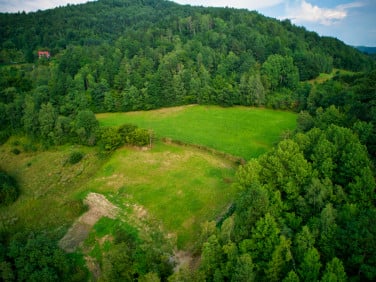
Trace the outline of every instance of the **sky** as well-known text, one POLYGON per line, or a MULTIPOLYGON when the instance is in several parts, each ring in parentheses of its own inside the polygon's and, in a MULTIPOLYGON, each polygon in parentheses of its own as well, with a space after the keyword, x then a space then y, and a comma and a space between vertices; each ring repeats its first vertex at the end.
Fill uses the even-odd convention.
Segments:
MULTIPOLYGON (((318 33, 319 35, 335 37, 343 41, 347 44, 355 46, 363 45, 376 47, 376 0, 230 0, 172 0, 180 4, 188 4, 194 6, 208 6, 225 7, 242 8, 250 10, 255 10, 266 16, 281 19, 290 19, 292 23, 318 33)), ((88 0, 0 0, 0 12, 28 12, 32 11, 43 10, 68 4, 75 4, 88 2, 88 0)))

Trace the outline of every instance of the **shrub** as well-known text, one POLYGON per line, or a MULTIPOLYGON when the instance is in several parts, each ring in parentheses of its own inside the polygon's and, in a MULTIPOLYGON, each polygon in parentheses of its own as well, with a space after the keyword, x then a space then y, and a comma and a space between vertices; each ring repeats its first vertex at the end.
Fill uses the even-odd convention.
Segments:
POLYGON ((84 156, 85 155, 81 152, 77 151, 71 153, 68 159, 68 163, 73 165, 74 164, 75 164, 81 161, 84 156))
POLYGON ((144 146, 149 144, 150 140, 150 134, 148 130, 138 128, 128 135, 126 139, 128 144, 139 146, 144 146))
POLYGON ((13 148, 11 151, 13 154, 18 155, 22 152, 17 148, 13 148))
POLYGON ((126 139, 126 137, 130 135, 132 133, 137 129, 137 126, 132 124, 123 124, 118 128, 118 132, 125 141, 126 139))
POLYGON ((101 128, 99 136, 100 136, 100 144, 104 150, 109 151, 113 151, 115 150, 125 143, 125 140, 121 135, 116 128, 112 127, 103 127, 105 128, 101 128))
POLYGON ((4 205, 8 205, 12 203, 17 199, 19 195, 19 191, 17 185, 17 183, 14 178, 13 178, 6 173, 2 171, 0 171, 0 206, 4 205))

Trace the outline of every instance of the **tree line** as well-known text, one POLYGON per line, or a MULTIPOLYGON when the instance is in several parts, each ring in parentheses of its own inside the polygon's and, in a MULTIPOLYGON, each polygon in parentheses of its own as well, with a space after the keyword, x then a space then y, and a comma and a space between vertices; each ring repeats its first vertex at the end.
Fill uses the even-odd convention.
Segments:
POLYGON ((376 276, 376 230, 372 221, 376 214, 375 203, 374 151, 375 131, 374 113, 375 109, 375 71, 366 74, 348 75, 338 75, 325 83, 314 85, 307 98, 305 109, 298 114, 298 126, 296 132, 287 136, 270 152, 239 167, 235 184, 239 192, 227 217, 218 222, 206 222, 202 227, 201 237, 197 244, 197 252, 201 257, 201 263, 195 272, 188 268, 182 269, 170 277, 170 281, 373 281, 376 276))

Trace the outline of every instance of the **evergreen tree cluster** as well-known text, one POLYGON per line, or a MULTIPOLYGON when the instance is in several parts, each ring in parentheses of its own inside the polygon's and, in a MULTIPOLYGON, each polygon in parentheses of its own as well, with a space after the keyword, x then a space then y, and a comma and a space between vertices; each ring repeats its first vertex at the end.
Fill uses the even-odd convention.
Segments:
MULTIPOLYGON (((376 230, 372 221, 376 214, 374 166, 375 150, 375 71, 363 74, 347 75, 338 75, 324 83, 314 85, 306 98, 305 110, 298 114, 298 129, 291 138, 282 141, 270 152, 257 159, 250 160, 247 164, 238 168, 236 185, 239 189, 239 194, 235 202, 235 212, 216 228, 204 229, 201 251, 202 263, 198 271, 193 275, 194 279, 211 281, 373 281, 376 277, 376 230)), ((180 279, 186 279, 188 274, 183 271, 176 275, 180 279)))

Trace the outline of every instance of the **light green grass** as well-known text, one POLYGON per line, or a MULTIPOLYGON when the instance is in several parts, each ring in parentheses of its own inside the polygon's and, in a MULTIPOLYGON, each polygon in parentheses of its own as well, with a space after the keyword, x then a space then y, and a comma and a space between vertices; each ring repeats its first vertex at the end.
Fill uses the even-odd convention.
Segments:
POLYGON ((97 117, 101 126, 109 126, 120 125, 126 123, 132 123, 144 128, 154 130, 157 137, 165 137, 193 144, 203 145, 229 154, 247 159, 257 157, 271 148, 279 139, 282 132, 286 130, 294 130, 296 126, 296 114, 290 112, 278 111, 260 108, 237 107, 223 108, 216 106, 195 106, 187 106, 161 109, 161 110, 135 112, 125 113, 112 113, 98 114, 97 117))
MULTIPOLYGON (((18 156, 10 152, 14 146, 9 143, 0 147, 0 166, 17 179, 21 188, 21 195, 17 201, 8 207, 0 208, 1 227, 13 233, 25 228, 29 230, 39 230, 43 229, 56 230, 62 237, 67 229, 79 216, 83 211, 82 200, 90 191, 104 194, 108 199, 121 208, 123 219, 151 220, 161 227, 163 231, 176 239, 178 248, 188 248, 193 245, 198 235, 201 223, 207 220, 215 220, 232 201, 236 192, 231 184, 236 170, 232 163, 206 152, 194 148, 169 145, 159 142, 147 151, 133 148, 120 148, 108 160, 99 159, 94 148, 64 146, 51 150, 30 153, 22 152, 18 156), (65 163, 72 151, 83 151, 86 157, 77 164, 71 165, 65 163)), ((138 224, 133 220, 131 224, 138 224)))
POLYGON ((184 148, 174 145, 168 145, 158 142, 153 149, 147 151, 123 149, 116 151, 112 157, 103 167, 96 177, 90 183, 88 188, 105 194, 111 191, 110 198, 120 206, 127 204, 136 204, 137 208, 133 212, 137 216, 149 218, 160 222, 160 226, 169 234, 177 237, 177 247, 186 248, 192 245, 197 237, 201 223, 207 220, 215 220, 217 216, 223 212, 232 200, 236 191, 231 185, 235 172, 235 167, 229 162, 205 152, 192 148, 184 148))
POLYGON ((81 199, 76 196, 78 192, 84 190, 88 180, 92 178, 101 166, 103 161, 98 158, 94 149, 80 146, 67 146, 55 148, 52 150, 33 152, 24 152, 21 145, 17 146, 22 152, 18 155, 11 154, 11 151, 14 146, 11 139, 7 144, 0 146, 0 167, 16 178, 21 190, 21 195, 15 203, 7 207, 0 207, 0 217, 3 224, 0 228, 5 228, 10 231, 16 231, 24 228, 31 230, 66 228, 83 212, 84 208, 81 199), (67 160, 72 151, 78 150, 85 154, 84 158, 78 163, 74 165, 67 164, 67 160))
POLYGON ((320 74, 317 78, 310 80, 309 79, 309 83, 314 84, 321 84, 333 78, 336 74, 347 75, 353 75, 356 73, 351 71, 339 69, 333 69, 331 73, 320 73, 320 74))

